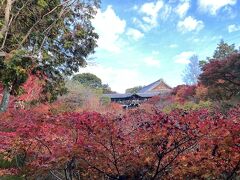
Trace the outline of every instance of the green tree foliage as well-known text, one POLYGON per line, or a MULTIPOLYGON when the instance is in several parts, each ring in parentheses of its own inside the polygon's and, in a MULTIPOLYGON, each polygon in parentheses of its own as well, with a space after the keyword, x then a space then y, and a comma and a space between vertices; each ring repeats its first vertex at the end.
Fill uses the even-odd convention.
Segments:
POLYGON ((83 74, 78 74, 74 76, 73 76, 72 80, 74 81, 78 81, 80 83, 84 86, 92 88, 92 89, 96 89, 101 90, 103 94, 116 93, 112 91, 108 84, 102 84, 102 80, 100 78, 93 74, 89 73, 81 73, 83 74))
POLYGON ((78 74, 74 76, 73 76, 72 80, 80 82, 82 85, 90 87, 96 89, 94 88, 98 88, 102 87, 102 83, 101 79, 96 76, 96 75, 89 73, 81 73, 83 74, 78 74))
POLYGON ((128 93, 136 93, 144 87, 142 86, 135 86, 135 87, 127 89, 126 90, 125 92, 128 93))
POLYGON ((232 44, 230 45, 225 42, 223 41, 225 40, 221 40, 219 44, 217 46, 216 50, 214 52, 212 59, 223 59, 234 53, 237 53, 237 50, 235 48, 235 44, 232 44))
POLYGON ((111 87, 107 84, 102 84, 102 90, 103 94, 107 94, 116 93, 116 92, 111 90, 111 87))
POLYGON ((15 94, 18 92, 20 85, 25 82, 30 74, 34 74, 45 81, 43 93, 47 94, 45 100, 52 100, 56 99, 57 95, 65 92, 63 77, 71 75, 78 70, 79 66, 85 66, 89 54, 93 53, 96 46, 96 40, 98 36, 94 31, 91 21, 99 4, 98 0, 88 0, 84 1, 78 0, 17 0, 5 0, 0 2, 0 82, 4 87, 4 93, 5 107, 1 107, 2 112, 6 107, 7 102, 10 93, 15 94))
POLYGON ((183 82, 188 85, 192 85, 197 84, 198 79, 199 75, 201 72, 200 65, 199 61, 198 56, 194 55, 190 58, 190 61, 188 65, 186 67, 183 74, 183 82))

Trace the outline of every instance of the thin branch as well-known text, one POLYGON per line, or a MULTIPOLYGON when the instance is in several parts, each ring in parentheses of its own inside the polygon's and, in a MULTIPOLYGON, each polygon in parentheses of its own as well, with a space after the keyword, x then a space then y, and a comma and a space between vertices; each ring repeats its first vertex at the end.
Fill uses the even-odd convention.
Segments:
POLYGON ((62 6, 66 4, 72 0, 68 0, 58 5, 51 10, 47 13, 44 15, 43 16, 41 19, 42 19, 46 16, 50 14, 56 10, 57 8, 62 6))
POLYGON ((176 160, 179 155, 188 149, 194 146, 196 143, 194 145, 190 145, 189 147, 184 148, 178 152, 177 153, 172 159, 171 161, 166 164, 166 165, 161 168, 161 170, 159 170, 156 174, 156 176, 151 180, 153 180, 161 173, 170 165, 175 161, 173 160, 176 160))
POLYGON ((53 12, 58 8, 66 4, 72 0, 67 0, 69 1, 66 1, 56 6, 51 10, 45 14, 38 20, 34 23, 32 27, 31 27, 23 38, 20 44, 18 45, 21 47, 27 39, 28 38, 32 31, 38 23, 39 23, 47 16, 53 12))
POLYGON ((9 29, 11 23, 13 19, 13 18, 12 16, 7 26, 7 29, 5 33, 4 39, 2 43, 2 45, 0 49, 1 51, 3 49, 6 41, 9 29))
POLYGON ((50 171, 50 172, 53 176, 59 180, 63 180, 63 179, 59 177, 51 170, 50 171))
POLYGON ((163 160, 164 155, 162 152, 159 156, 158 154, 158 163, 155 174, 154 175, 152 179, 153 180, 157 177, 159 170, 161 162, 162 158, 163 160))
POLYGON ((13 19, 14 22, 16 19, 20 13, 30 0, 27 0, 18 11, 15 15, 13 19))
POLYGON ((22 45, 27 39, 31 33, 32 31, 35 27, 42 19, 40 19, 34 23, 32 27, 31 27, 23 38, 19 45, 20 48, 22 45))
POLYGON ((82 158, 79 158, 85 162, 92 168, 105 175, 109 177, 110 178, 118 180, 119 179, 107 173, 95 166, 90 164, 86 159, 82 158))
POLYGON ((50 154, 52 154, 51 150, 50 149, 43 141, 38 138, 35 137, 34 139, 41 143, 41 144, 47 148, 50 154))
MULTIPOLYGON (((113 140, 112 140, 112 135, 110 136, 110 145, 111 145, 113 152, 114 165, 116 169, 118 174, 120 176, 120 172, 117 165, 116 152, 114 147, 113 140)), ((109 130, 110 131, 110 130, 109 130)), ((111 133, 111 132, 110 133, 111 133)))
POLYGON ((38 51, 39 52, 40 52, 44 44, 44 43, 48 37, 48 35, 49 31, 53 28, 55 23, 59 20, 60 20, 61 17, 62 19, 62 15, 67 13, 68 12, 67 10, 64 14, 64 10, 67 8, 62 9, 62 10, 59 14, 58 18, 53 21, 46 29, 46 30, 43 31, 43 35, 44 33, 45 35, 38 51))
POLYGON ((224 78, 225 80, 237 86, 240 86, 240 83, 236 82, 234 82, 234 81, 230 79, 225 75, 224 78))
POLYGON ((12 5, 13 1, 11 0, 7 0, 7 3, 5 9, 4 24, 1 30, 0 29, 0 34, 3 34, 1 35, 5 34, 6 30, 7 32, 7 27, 9 23, 11 8, 12 10, 12 5))

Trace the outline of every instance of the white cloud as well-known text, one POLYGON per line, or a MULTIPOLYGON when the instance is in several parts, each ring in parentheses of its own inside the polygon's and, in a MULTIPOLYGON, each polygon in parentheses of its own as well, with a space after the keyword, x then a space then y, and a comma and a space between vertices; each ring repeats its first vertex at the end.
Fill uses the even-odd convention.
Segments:
POLYGON ((154 2, 149 2, 145 3, 136 9, 140 13, 141 17, 142 18, 138 18, 134 17, 133 19, 133 23, 135 24, 144 31, 147 32, 154 28, 155 27, 157 27, 159 23, 158 21, 163 20, 161 21, 166 21, 171 14, 172 10, 172 7, 166 3, 165 4, 163 0, 158 0, 154 2))
POLYGON ((144 34, 140 31, 136 29, 132 28, 128 28, 127 33, 126 34, 131 37, 136 41, 144 37, 144 34))
POLYGON ((84 73, 88 72, 94 74, 99 77, 102 81, 104 83, 108 84, 111 88, 111 89, 120 93, 124 93, 125 91, 125 89, 140 85, 142 84, 143 80, 140 76, 141 76, 140 72, 136 69, 122 68, 116 68, 99 65, 95 65, 97 66, 88 66, 85 68, 80 69, 80 72, 78 73, 84 73))
POLYGON ((99 35, 98 44, 99 48, 109 51, 114 52, 119 52, 120 50, 120 43, 118 43, 121 35, 125 32, 126 25, 126 21, 117 16, 115 12, 112 7, 113 6, 108 6, 106 10, 104 11, 98 10, 98 12, 96 16, 92 21, 94 28, 95 26, 96 31, 99 35))
POLYGON ((177 25, 178 30, 182 32, 198 31, 204 28, 204 24, 203 21, 192 18, 194 17, 189 16, 187 17, 182 21, 179 21, 177 25))
POLYGON ((198 0, 198 4, 200 9, 201 10, 205 12, 208 12, 212 15, 216 15, 219 10, 224 7, 227 6, 235 5, 237 2, 237 0, 198 0))
POLYGON ((160 18, 164 21, 166 21, 168 19, 172 12, 172 7, 167 4, 165 4, 163 8, 163 11, 161 11, 160 16, 160 18))
POLYGON ((187 13, 190 7, 190 3, 189 0, 186 0, 184 1, 177 6, 176 8, 176 12, 180 17, 181 18, 185 17, 185 16, 187 13))
POLYGON ((152 2, 146 3, 141 6, 140 11, 141 12, 151 17, 157 17, 158 13, 163 6, 164 5, 163 1, 159 0, 156 3, 152 2))
POLYGON ((148 66, 153 67, 159 67, 160 65, 160 61, 155 59, 152 57, 147 57, 144 59, 144 63, 148 66))
POLYGON ((189 60, 195 53, 191 51, 185 51, 187 52, 183 52, 179 54, 176 56, 175 57, 175 62, 177 63, 184 64, 188 64, 190 61, 189 60))
POLYGON ((143 14, 142 21, 148 25, 146 27, 146 24, 144 28, 144 26, 142 26, 143 30, 147 31, 158 25, 158 23, 157 21, 160 9, 163 8, 164 4, 162 0, 158 0, 158 1, 154 3, 155 2, 149 2, 142 5, 139 10, 140 13, 143 14))
POLYGON ((177 48, 179 46, 176 44, 170 44, 169 47, 172 48, 177 48))
POLYGON ((229 33, 233 32, 240 31, 240 25, 233 24, 228 26, 228 31, 229 33))
POLYGON ((222 11, 225 17, 227 17, 231 19, 233 19, 237 17, 238 13, 236 10, 232 10, 234 9, 230 6, 225 6, 222 11))
POLYGON ((141 21, 141 20, 135 17, 132 19, 132 20, 134 24, 138 26, 139 28, 145 32, 146 32, 150 31, 153 27, 150 25, 141 21))

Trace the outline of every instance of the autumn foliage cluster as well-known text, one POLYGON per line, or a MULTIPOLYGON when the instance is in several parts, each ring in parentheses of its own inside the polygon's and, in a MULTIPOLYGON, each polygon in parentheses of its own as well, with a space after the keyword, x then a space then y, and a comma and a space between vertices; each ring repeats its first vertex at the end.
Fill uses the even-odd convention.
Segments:
POLYGON ((49 176, 62 179, 66 178, 97 179, 103 178, 116 179, 153 179, 206 178, 217 178, 222 179, 235 177, 239 173, 240 155, 240 136, 239 132, 240 128, 240 107, 233 109, 226 115, 217 112, 213 113, 203 109, 198 111, 187 112, 183 111, 174 111, 169 114, 164 114, 156 109, 148 112, 143 109, 137 109, 121 115, 113 114, 101 114, 93 112, 75 113, 76 112, 53 115, 43 112, 37 112, 24 110, 8 112, 1 116, 0 135, 1 144, 0 149, 2 161, 0 175, 11 175, 16 174, 20 177, 38 177, 47 178, 49 176))
POLYGON ((172 94, 176 96, 176 99, 181 101, 188 100, 203 100, 210 99, 216 101, 229 100, 239 95, 240 85, 240 53, 233 53, 224 58, 212 59, 208 62, 204 64, 201 68, 202 72, 199 76, 198 80, 198 84, 194 85, 180 85, 174 88, 172 94))

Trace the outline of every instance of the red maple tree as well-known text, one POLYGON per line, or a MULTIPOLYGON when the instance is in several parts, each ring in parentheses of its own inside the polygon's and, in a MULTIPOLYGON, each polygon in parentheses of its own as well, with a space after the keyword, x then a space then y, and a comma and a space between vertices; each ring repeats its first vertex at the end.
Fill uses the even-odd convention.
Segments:
POLYGON ((124 114, 104 114, 84 112, 85 113, 68 113, 53 115, 45 113, 23 110, 10 112, 0 117, 1 123, 0 128, 1 132, 0 138, 2 143, 0 148, 0 152, 4 155, 5 160, 17 162, 12 166, 4 169, 4 173, 8 172, 33 177, 41 176, 42 177, 51 175, 62 179, 80 178, 85 179, 98 179, 104 177, 112 179, 173 179, 174 177, 191 178, 232 178, 239 174, 239 168, 240 150, 239 146, 240 140, 239 134, 240 126, 239 120, 240 114, 240 108, 235 108, 226 115, 216 112, 214 113, 203 110, 187 112, 178 110, 166 115, 153 108, 152 112, 147 112, 143 109, 132 110, 124 114))

